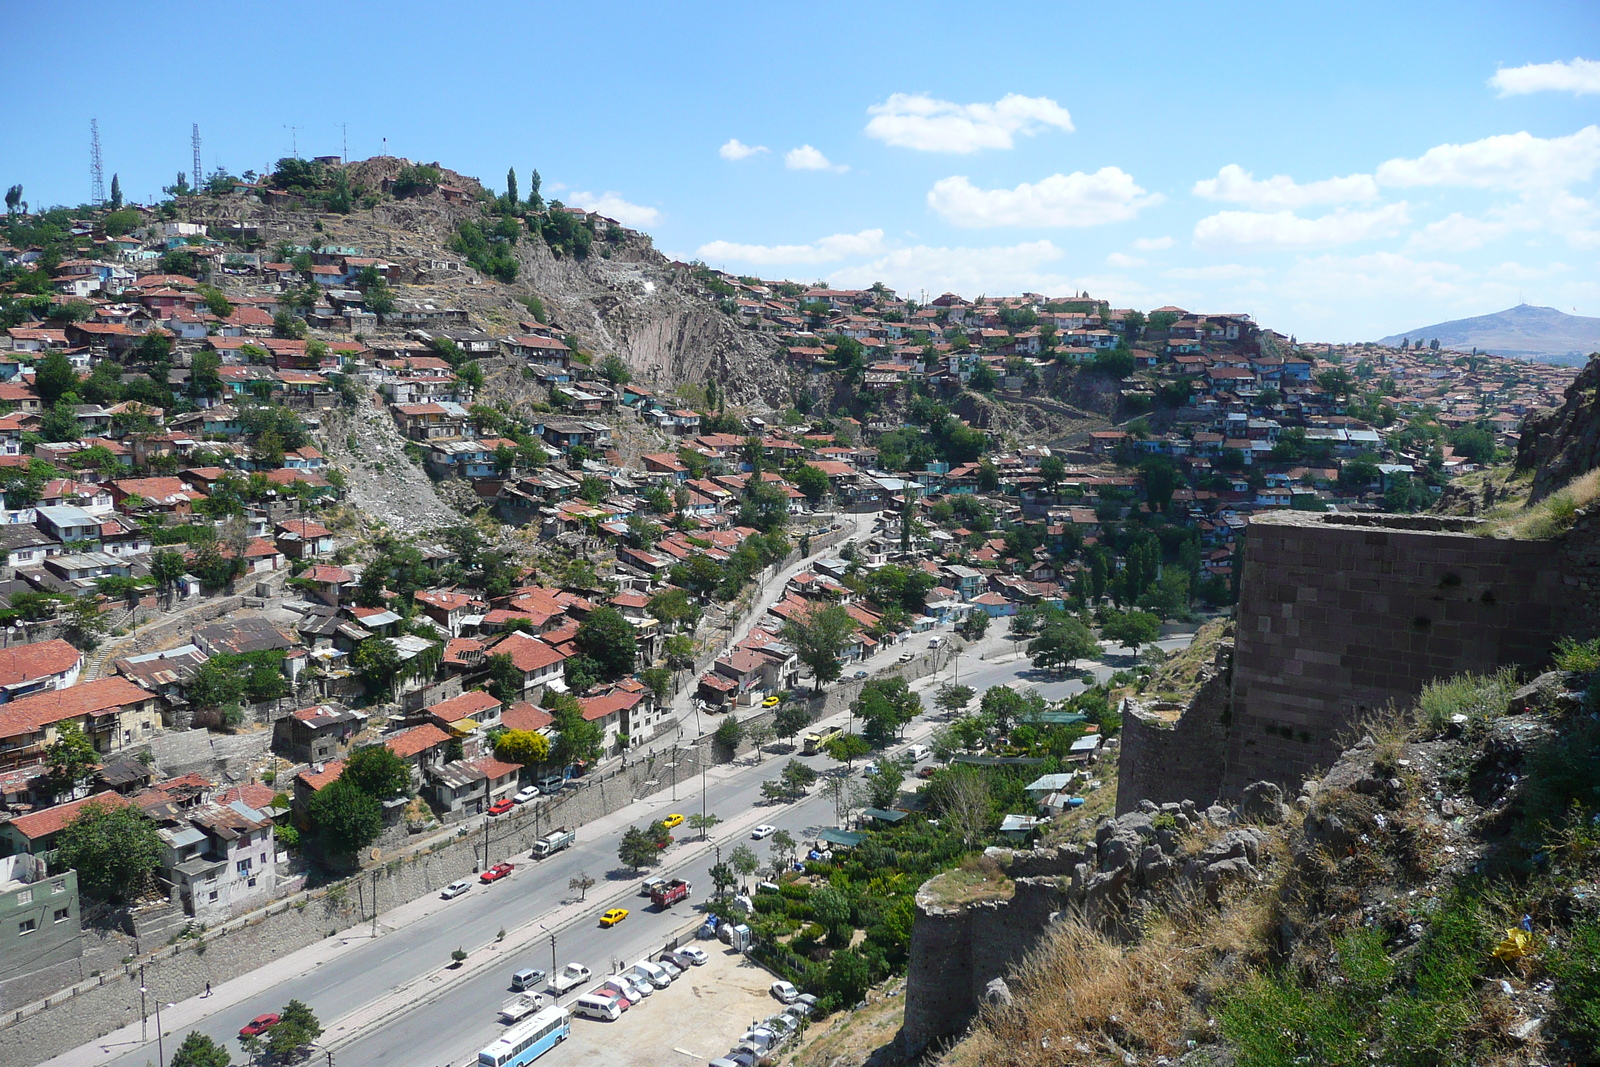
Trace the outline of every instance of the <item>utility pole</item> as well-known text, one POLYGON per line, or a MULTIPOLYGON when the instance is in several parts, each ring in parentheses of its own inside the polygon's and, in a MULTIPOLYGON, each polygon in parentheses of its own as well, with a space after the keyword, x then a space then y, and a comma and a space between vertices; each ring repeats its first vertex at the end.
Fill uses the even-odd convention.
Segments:
POLYGON ((105 195, 103 175, 103 166, 97 118, 91 118, 91 170, 92 192, 91 203, 98 206, 105 202, 105 195))
POLYGON ((156 1067, 165 1067, 164 1048, 160 1010, 160 1001, 158 996, 155 1003, 155 1012, 157 1027, 158 1058, 156 1067))
POLYGON ((196 194, 200 191, 202 176, 201 145, 201 138, 198 123, 193 123, 191 136, 192 152, 193 184, 196 194))
POLYGON ((342 141, 342 150, 341 159, 344 164, 348 164, 348 146, 347 123, 341 123, 342 141))
POLYGON ((147 988, 145 984, 145 967, 142 963, 139 967, 140 986, 139 990, 141 997, 141 1044, 146 1043, 148 1039, 147 1030, 148 1015, 146 1001, 147 988))
POLYGON ((486 810, 484 816, 484 832, 485 836, 484 847, 484 851, 483 870, 488 870, 490 863, 490 839, 491 817, 486 810))
POLYGON ((550 948, 552 955, 552 961, 550 974, 552 979, 556 976, 557 962, 556 935, 552 933, 549 937, 550 948))
MULTIPOLYGON (((371 926, 371 935, 374 939, 376 935, 378 908, 378 873, 376 869, 372 871, 372 882, 374 898, 372 907, 371 926)), ((331 1063, 331 1051, 330 1054, 330 1065, 331 1063)))

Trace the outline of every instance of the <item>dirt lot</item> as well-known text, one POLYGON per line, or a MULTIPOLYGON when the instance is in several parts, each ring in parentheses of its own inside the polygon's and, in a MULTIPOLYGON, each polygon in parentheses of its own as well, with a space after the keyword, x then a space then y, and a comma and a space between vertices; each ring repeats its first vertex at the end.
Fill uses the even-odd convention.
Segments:
POLYGON ((707 964, 692 969, 666 989, 660 990, 610 1023, 573 1017, 571 1040, 546 1058, 554 1064, 604 1064, 608 1067, 696 1067, 726 1053, 753 1021, 767 1017, 781 1007, 768 991, 774 977, 769 972, 716 942, 700 941, 696 944, 711 955, 707 964))

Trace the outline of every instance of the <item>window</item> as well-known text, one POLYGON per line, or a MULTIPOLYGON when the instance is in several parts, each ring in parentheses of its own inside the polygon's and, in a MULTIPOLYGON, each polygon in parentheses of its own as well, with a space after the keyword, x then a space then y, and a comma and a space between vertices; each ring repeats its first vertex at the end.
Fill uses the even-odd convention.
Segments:
POLYGON ((66 891, 66 884, 64 879, 58 879, 51 882, 51 890, 52 894, 58 894, 66 891))
POLYGON ((19 923, 19 936, 25 936, 35 930, 36 926, 36 922, 31 919, 23 920, 19 923))
POLYGON ((218 891, 214 890, 209 892, 208 900, 211 902, 217 901, 218 897, 218 891))
POLYGON ((33 898, 33 889, 25 889, 18 892, 16 896, 16 903, 19 905, 25 905, 31 903, 33 898))
POLYGON ((251 872, 252 862, 249 858, 245 858, 238 861, 236 865, 237 874, 241 876, 246 876, 251 872))
POLYGON ((54 910, 53 917, 53 922, 58 923, 63 922, 68 920, 70 912, 68 908, 63 908, 54 910))

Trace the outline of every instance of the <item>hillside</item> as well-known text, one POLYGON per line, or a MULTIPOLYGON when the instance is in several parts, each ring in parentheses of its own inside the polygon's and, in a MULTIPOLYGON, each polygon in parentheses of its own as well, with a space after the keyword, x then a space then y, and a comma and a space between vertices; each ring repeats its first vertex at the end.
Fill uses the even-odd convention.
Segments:
POLYGON ((1521 304, 1501 312, 1419 327, 1382 338, 1378 343, 1393 346, 1408 338, 1414 341, 1438 340, 1442 346, 1458 349, 1473 348, 1498 355, 1578 366, 1589 353, 1600 350, 1600 318, 1569 315, 1552 308, 1521 304))

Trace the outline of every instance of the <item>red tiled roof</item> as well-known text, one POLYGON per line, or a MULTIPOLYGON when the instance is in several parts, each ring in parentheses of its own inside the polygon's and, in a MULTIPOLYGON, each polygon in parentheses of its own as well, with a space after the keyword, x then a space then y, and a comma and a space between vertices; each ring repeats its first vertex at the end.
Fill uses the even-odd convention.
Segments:
POLYGON ((388 739, 385 744, 396 756, 406 758, 448 741, 450 736, 439 727, 431 723, 415 727, 388 739))
POLYGON ((315 772, 311 770, 302 771, 297 776, 297 781, 303 782, 314 792, 319 791, 339 778, 345 766, 345 760, 339 759, 327 763, 321 772, 315 772))
POLYGON ((12 685, 69 671, 82 660, 82 653, 63 640, 57 638, 31 644, 19 645, 0 650, 0 685, 12 685))
POLYGON ((486 692, 476 690, 467 692, 426 708, 428 713, 445 722, 455 722, 472 717, 502 706, 502 702, 486 692))
POLYGON ((472 761, 472 765, 487 776, 491 780, 520 772, 521 765, 502 761, 492 756, 486 756, 472 761))
POLYGON ((529 702, 523 701, 509 706, 502 713, 501 722, 509 729, 537 732, 550 726, 553 722, 553 716, 529 702))
POLYGON ((152 699, 148 692, 123 677, 113 676, 59 690, 49 690, 23 697, 0 707, 0 738, 39 731, 43 726, 79 716, 99 714, 128 705, 139 704, 152 699))
POLYGON ((19 817, 11 821, 10 825, 31 841, 36 841, 58 832, 77 816, 86 805, 99 802, 114 808, 123 806, 130 802, 115 791, 105 791, 90 797, 19 817))

